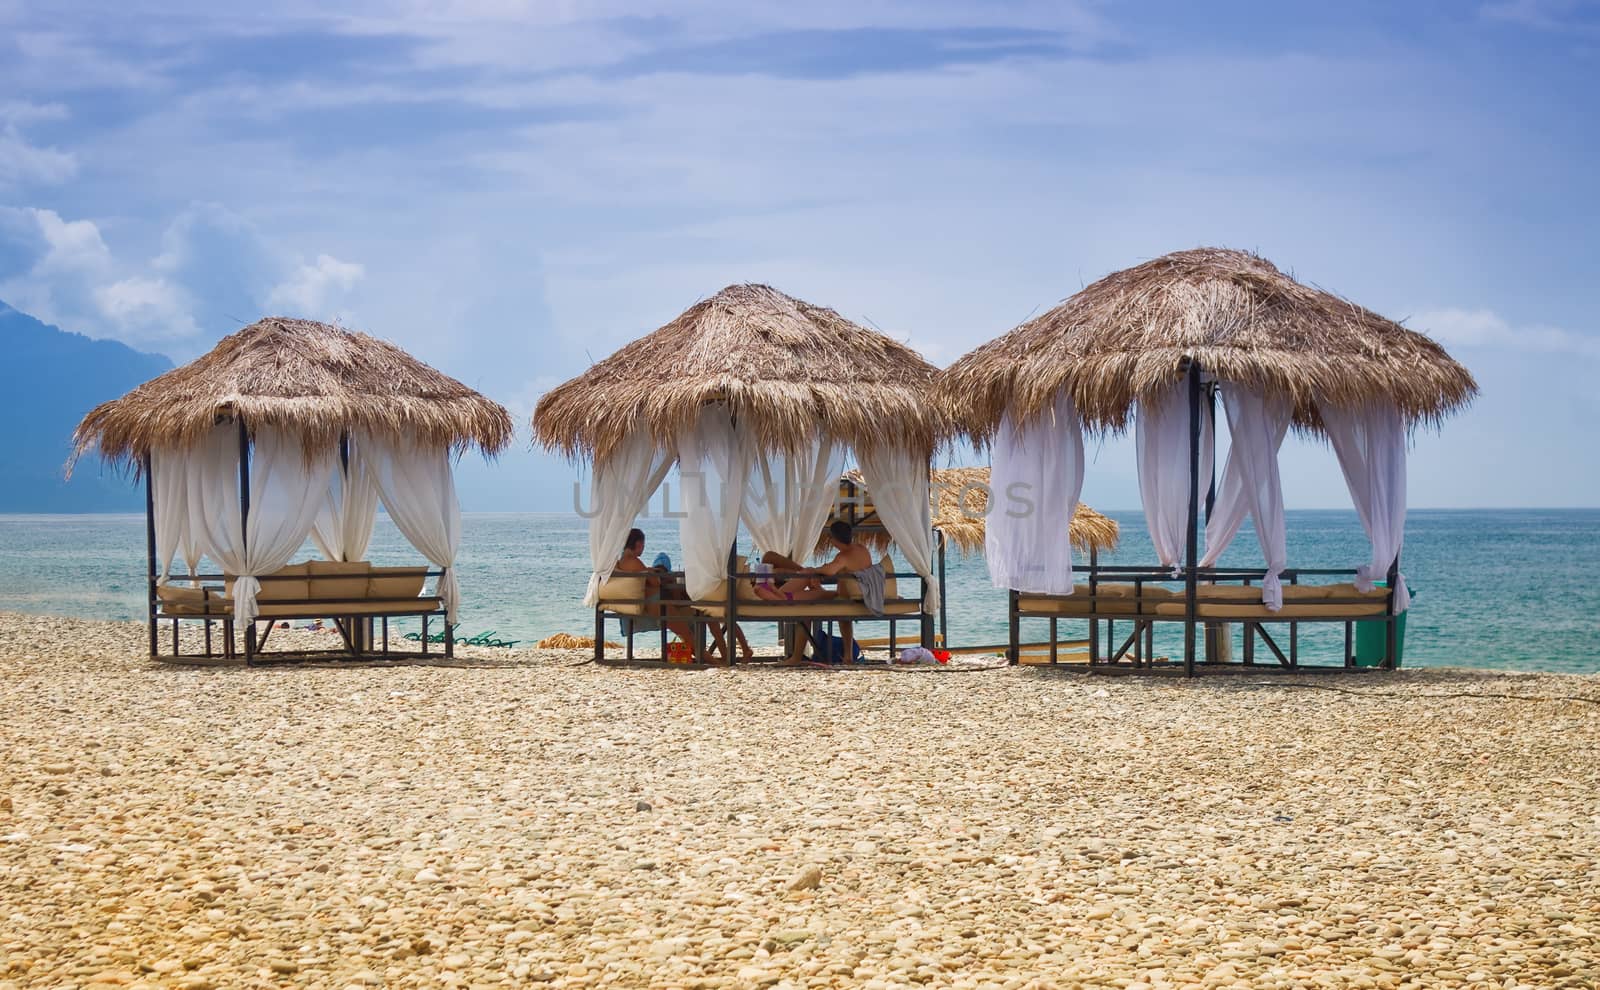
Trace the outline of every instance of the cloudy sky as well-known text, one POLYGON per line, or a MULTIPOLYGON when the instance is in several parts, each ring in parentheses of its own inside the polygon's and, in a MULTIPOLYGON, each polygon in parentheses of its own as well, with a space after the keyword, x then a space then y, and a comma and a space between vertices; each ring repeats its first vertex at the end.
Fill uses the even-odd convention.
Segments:
MULTIPOLYGON (((1111 271, 1178 248, 1212 244, 1258 250, 1284 268, 1440 338, 1478 377, 1485 394, 1471 411, 1414 441, 1413 506, 1600 505, 1600 182, 1600 5, 1592 0, 1353 0, 1345 4, 940 0, 815 0, 808 2, 577 0, 282 0, 261 13, 207 0, 0 2, 0 299, 64 328, 189 360, 225 334, 269 312, 333 320, 389 338, 512 407, 522 424, 517 450, 493 467, 468 459, 462 490, 467 509, 566 509, 577 470, 529 450, 526 419, 540 392, 730 282, 762 281, 885 330, 943 364, 1111 271)), ((1292 441, 1283 458, 1290 507, 1348 506, 1331 452, 1292 441)), ((1137 505, 1130 440, 1094 443, 1085 499, 1111 509, 1137 505)))

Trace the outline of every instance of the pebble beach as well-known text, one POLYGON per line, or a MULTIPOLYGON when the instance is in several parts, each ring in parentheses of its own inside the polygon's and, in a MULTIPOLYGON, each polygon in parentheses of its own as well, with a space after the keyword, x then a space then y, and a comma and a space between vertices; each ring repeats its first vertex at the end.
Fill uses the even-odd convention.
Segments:
POLYGON ((456 662, 409 666, 179 667, 148 661, 142 625, 0 614, 0 987, 893 987, 1596 987, 1600 969, 1600 677, 1421 670, 1347 675, 1228 674, 1189 681, 1030 669, 861 671, 612 669, 587 663, 587 651, 462 649, 456 662))

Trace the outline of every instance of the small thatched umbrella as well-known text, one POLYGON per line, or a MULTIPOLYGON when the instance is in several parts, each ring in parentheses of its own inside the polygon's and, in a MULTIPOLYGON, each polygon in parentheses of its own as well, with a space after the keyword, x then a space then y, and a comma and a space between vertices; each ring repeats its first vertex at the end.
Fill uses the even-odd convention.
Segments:
MULTIPOLYGON (((958 467, 932 470, 930 486, 934 493, 933 526, 964 555, 983 552, 985 536, 985 519, 988 512, 990 469, 986 467, 958 467)), ((1109 551, 1115 548, 1120 537, 1117 521, 1080 502, 1075 509, 1069 532, 1074 547, 1085 554, 1109 551)), ((858 533, 857 540, 882 553, 892 542, 884 529, 874 527, 858 533)), ((863 498, 862 513, 871 514, 870 492, 866 492, 859 471, 853 470, 845 474, 845 480, 858 487, 858 497, 863 498)), ((817 551, 821 553, 831 546, 825 532, 818 538, 817 551)))
MULTIPOLYGON (((309 535, 335 568, 366 574, 365 553, 380 500, 404 536, 438 569, 434 602, 453 624, 458 594, 454 565, 461 528, 450 455, 472 445, 493 456, 508 444, 513 428, 506 409, 387 342, 326 324, 270 316, 225 338, 205 355, 92 410, 75 429, 73 461, 93 449, 109 462, 130 465, 146 480, 151 655, 155 657, 158 599, 164 596, 174 555, 181 551, 192 569, 202 554, 224 568, 232 619, 245 625, 245 661, 251 658, 262 580, 284 567, 309 535)), ((431 607, 413 600, 392 614, 423 614, 424 632, 431 607)), ((366 648, 353 619, 345 630, 352 653, 366 648)), ((277 597, 306 600, 313 581, 298 593, 286 581, 277 597)), ((358 594, 347 580, 341 593, 358 594)))
POLYGON ((980 443, 991 437, 1008 411, 1020 422, 1039 416, 1064 388, 1088 424, 1117 429, 1125 427, 1136 399, 1152 397, 1181 377, 1191 358, 1209 373, 1291 400, 1297 426, 1319 429, 1318 401, 1354 405, 1379 395, 1395 402, 1410 422, 1435 422, 1469 402, 1478 389, 1471 375, 1433 340, 1333 294, 1298 282, 1257 255, 1229 249, 1201 248, 1166 255, 1100 279, 1056 307, 962 357, 940 375, 939 396, 961 430, 980 443))
POLYGON ((360 430, 412 438, 423 444, 459 449, 471 445, 492 456, 505 448, 513 432, 508 411, 476 391, 422 363, 387 341, 319 322, 269 316, 225 338, 203 357, 148 381, 122 397, 94 408, 75 430, 73 461, 92 448, 108 461, 140 465, 154 444, 188 445, 212 429, 220 417, 240 417, 252 426, 269 425, 295 430, 309 449, 337 444, 342 434, 360 430))
POLYGON ((931 452, 946 435, 948 422, 930 396, 936 369, 906 345, 849 321, 831 309, 805 303, 766 285, 733 285, 696 304, 659 329, 624 346, 577 377, 543 395, 533 418, 534 437, 543 445, 568 456, 603 460, 620 444, 635 422, 647 422, 657 439, 670 448, 679 431, 690 429, 706 404, 725 403, 744 430, 752 432, 764 448, 797 451, 821 432, 859 450, 876 448, 886 436, 931 452))

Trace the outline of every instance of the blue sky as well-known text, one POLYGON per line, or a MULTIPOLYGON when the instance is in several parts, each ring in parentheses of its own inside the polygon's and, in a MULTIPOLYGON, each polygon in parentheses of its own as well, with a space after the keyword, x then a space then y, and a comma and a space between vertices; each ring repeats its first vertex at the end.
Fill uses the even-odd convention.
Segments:
MULTIPOLYGON (((467 509, 566 509, 577 470, 528 449, 527 417, 540 392, 732 281, 764 281, 907 340, 941 366, 1113 269, 1200 243, 1255 249, 1297 275, 1435 335, 1476 373, 1485 393, 1471 411, 1415 439, 1410 500, 1414 506, 1600 505, 1600 323, 1594 307, 1600 278, 1600 5, 1592 0, 1311 4, 820 0, 810 3, 461 0, 399 3, 283 1, 266 10, 194 1, 0 3, 0 298, 62 327, 187 359, 266 312, 334 320, 387 337, 512 407, 521 427, 516 450, 491 467, 469 457, 462 474, 467 509)), ((1290 507, 1348 506, 1330 451, 1293 440, 1282 457, 1290 507)), ((1093 443, 1085 500, 1112 509, 1137 505, 1130 440, 1093 443)))

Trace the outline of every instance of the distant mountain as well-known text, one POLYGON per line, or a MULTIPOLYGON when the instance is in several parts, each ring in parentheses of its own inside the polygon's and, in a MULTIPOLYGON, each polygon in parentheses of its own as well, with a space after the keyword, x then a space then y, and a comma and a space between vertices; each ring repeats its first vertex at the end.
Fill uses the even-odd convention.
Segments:
POLYGON ((97 340, 50 326, 0 301, 0 365, 4 370, 0 399, 0 513, 53 513, 143 511, 143 492, 123 476, 91 457, 80 463, 71 482, 64 481, 64 464, 71 451, 71 432, 89 410, 174 367, 167 357, 136 351, 115 341, 97 340))

